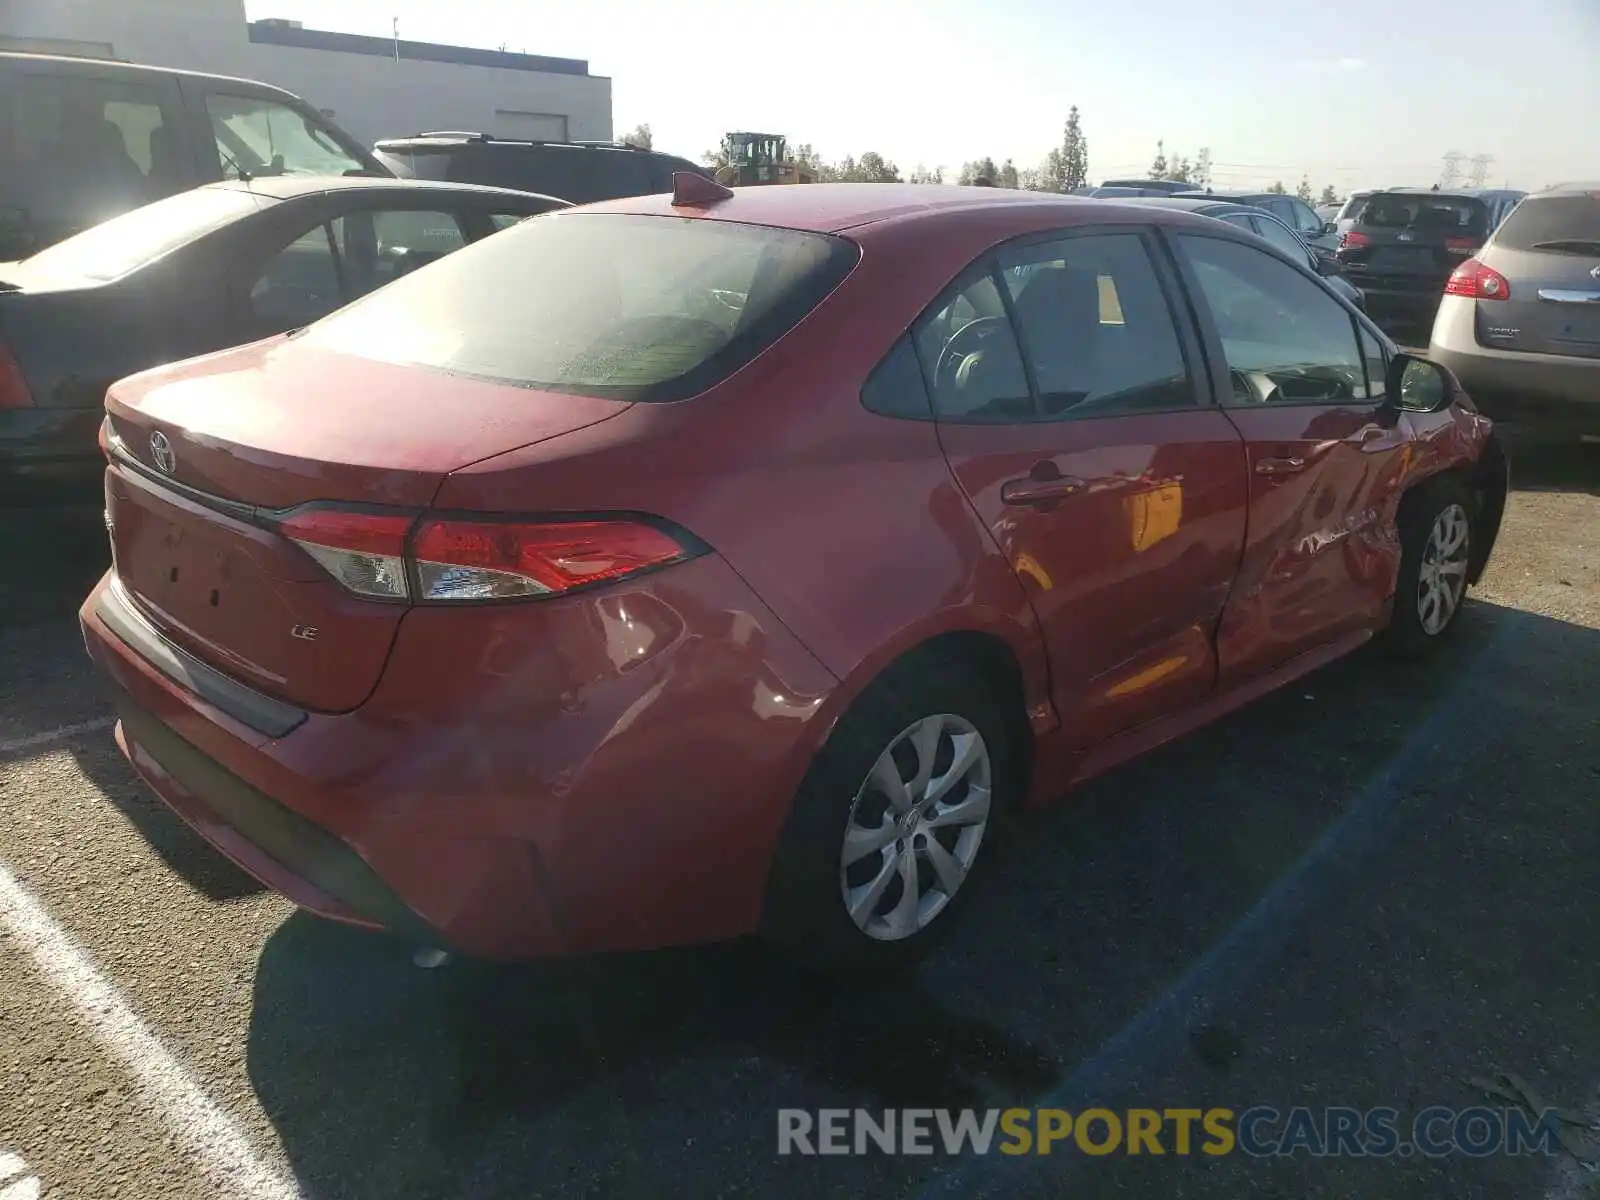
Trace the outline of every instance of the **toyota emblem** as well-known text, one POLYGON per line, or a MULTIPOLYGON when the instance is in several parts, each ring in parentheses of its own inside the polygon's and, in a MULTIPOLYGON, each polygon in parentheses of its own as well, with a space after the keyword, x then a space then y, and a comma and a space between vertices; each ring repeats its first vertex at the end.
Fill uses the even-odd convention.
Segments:
POLYGON ((169 439, 164 433, 157 431, 151 434, 149 442, 151 458, 155 466, 164 473, 170 475, 175 471, 176 457, 169 439))

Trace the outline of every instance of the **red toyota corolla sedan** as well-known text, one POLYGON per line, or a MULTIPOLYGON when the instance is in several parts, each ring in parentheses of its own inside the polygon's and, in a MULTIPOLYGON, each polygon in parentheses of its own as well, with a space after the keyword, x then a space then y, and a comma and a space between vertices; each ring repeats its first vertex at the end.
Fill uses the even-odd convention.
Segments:
POLYGON ((760 932, 814 962, 855 966, 908 961, 942 932, 985 863, 998 813, 1059 797, 1075 782, 1198 726, 1382 633, 1413 653, 1446 639, 1499 531, 1507 467, 1491 429, 1445 371, 1403 354, 1303 266, 1232 226, 1183 213, 1021 192, 878 184, 725 190, 683 178, 678 193, 544 215, 463 250, 293 334, 134 376, 111 389, 103 435, 113 567, 81 608, 87 648, 114 684, 119 741, 140 776, 215 848, 310 911, 473 955, 508 958, 665 946, 760 932))

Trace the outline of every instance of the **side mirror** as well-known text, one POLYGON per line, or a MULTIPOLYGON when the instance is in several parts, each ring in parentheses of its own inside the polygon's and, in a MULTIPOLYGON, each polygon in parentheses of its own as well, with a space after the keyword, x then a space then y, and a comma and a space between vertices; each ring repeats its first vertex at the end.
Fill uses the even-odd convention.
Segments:
POLYGON ((1386 378, 1386 404, 1399 410, 1422 413, 1433 413, 1448 407, 1461 395, 1460 383, 1448 369, 1436 363, 1410 354, 1399 353, 1390 360, 1386 378))
POLYGON ((1321 232, 1324 235, 1331 235, 1337 232, 1337 222, 1332 220, 1324 222, 1321 232))

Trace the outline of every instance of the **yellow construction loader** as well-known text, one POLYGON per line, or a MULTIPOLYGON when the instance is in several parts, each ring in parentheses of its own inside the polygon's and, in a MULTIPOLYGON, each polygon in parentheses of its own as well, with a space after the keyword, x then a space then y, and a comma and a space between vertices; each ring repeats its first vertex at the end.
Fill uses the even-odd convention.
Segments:
POLYGON ((723 145, 728 163, 716 171, 715 176, 718 182, 731 187, 777 184, 803 184, 816 182, 813 173, 789 160, 785 136, 750 132, 732 132, 725 135, 723 145))

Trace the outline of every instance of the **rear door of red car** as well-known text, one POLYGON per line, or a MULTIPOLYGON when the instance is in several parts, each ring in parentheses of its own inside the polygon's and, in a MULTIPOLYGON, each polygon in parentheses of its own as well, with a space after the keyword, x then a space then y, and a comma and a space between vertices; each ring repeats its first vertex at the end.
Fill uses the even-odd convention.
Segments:
POLYGON ((1300 653, 1375 627, 1382 621, 1398 567, 1398 546, 1392 530, 1393 503, 1405 463, 1407 434, 1381 407, 1384 364, 1383 346, 1356 316, 1309 273, 1240 240, 1185 232, 1172 239, 1202 318, 1210 357, 1226 366, 1230 388, 1222 395, 1226 413, 1244 437, 1249 462, 1250 530, 1237 581, 1218 633, 1218 653, 1224 686, 1277 666, 1300 653))
POLYGON ((1030 596, 1048 647, 1053 699, 1076 746, 1087 747, 1122 729, 1207 698, 1215 685, 1214 634, 1244 545, 1247 478, 1240 436, 1212 401, 1194 332, 1176 299, 1171 265, 1149 229, 1101 227, 1028 239, 974 265, 919 321, 913 333, 933 394, 941 444, 955 475, 1030 596))

